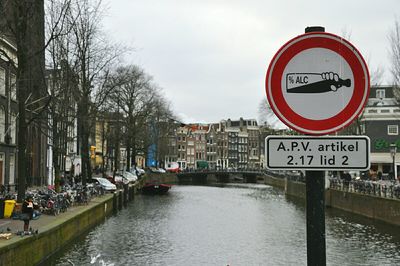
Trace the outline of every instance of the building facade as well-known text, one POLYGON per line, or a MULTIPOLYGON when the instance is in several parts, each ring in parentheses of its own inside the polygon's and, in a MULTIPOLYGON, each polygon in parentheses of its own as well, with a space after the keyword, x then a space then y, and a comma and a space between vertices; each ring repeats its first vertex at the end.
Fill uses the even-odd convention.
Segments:
POLYGON ((209 128, 208 126, 208 131, 206 135, 206 152, 207 162, 210 169, 216 169, 217 167, 217 161, 218 155, 217 157, 218 147, 218 135, 216 129, 218 125, 214 124, 210 124, 209 128))
POLYGON ((399 134, 400 120, 400 110, 398 98, 396 95, 398 88, 391 86, 376 86, 371 88, 370 95, 361 120, 360 126, 361 134, 367 135, 371 141, 371 152, 370 156, 371 162, 371 169, 381 173, 385 176, 393 176, 395 172, 399 173, 398 165, 400 161, 400 138, 399 134), (395 153, 394 148, 398 148, 395 153))
POLYGON ((18 110, 16 94, 16 68, 15 63, 17 63, 16 52, 16 47, 5 39, 0 37, 0 50, 6 53, 5 55, 0 55, 0 185, 12 185, 16 184, 16 160, 17 156, 16 151, 17 151, 16 144, 17 137, 16 122, 18 110))
POLYGON ((244 120, 241 117, 240 120, 223 120, 218 123, 213 123, 208 125, 202 124, 194 124, 181 126, 170 136, 169 149, 169 153, 165 158, 166 162, 172 163, 175 158, 181 170, 202 169, 206 168, 212 170, 217 169, 259 169, 262 165, 260 154, 260 131, 255 119, 244 120), (174 151, 174 144, 176 147, 174 151))
POLYGON ((177 129, 176 134, 177 155, 177 162, 181 170, 182 169, 186 169, 187 167, 187 139, 188 133, 189 131, 187 127, 181 127, 177 129))

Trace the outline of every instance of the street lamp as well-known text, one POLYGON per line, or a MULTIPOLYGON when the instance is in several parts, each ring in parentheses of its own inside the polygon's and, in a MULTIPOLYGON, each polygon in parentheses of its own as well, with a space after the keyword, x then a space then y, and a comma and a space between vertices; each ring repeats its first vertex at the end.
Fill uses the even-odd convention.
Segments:
POLYGON ((393 167, 392 165, 393 169, 394 179, 398 178, 397 177, 397 169, 396 165, 395 160, 397 149, 397 145, 393 143, 391 144, 390 145, 390 151, 393 161, 393 167))

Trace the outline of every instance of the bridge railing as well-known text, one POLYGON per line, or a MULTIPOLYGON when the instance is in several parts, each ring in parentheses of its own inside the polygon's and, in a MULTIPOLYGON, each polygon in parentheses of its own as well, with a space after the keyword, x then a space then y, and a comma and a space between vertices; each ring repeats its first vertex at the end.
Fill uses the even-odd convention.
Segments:
POLYGON ((222 173, 264 173, 265 171, 266 170, 250 168, 246 168, 244 169, 186 169, 179 172, 180 173, 222 173))

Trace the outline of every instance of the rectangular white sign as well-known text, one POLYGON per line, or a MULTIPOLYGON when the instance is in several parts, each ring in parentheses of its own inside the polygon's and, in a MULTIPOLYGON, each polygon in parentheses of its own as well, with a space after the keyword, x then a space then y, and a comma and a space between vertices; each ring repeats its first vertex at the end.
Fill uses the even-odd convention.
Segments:
POLYGON ((346 136, 324 137, 300 136, 270 136, 265 139, 266 145, 265 156, 267 163, 266 165, 268 169, 277 169, 284 170, 288 169, 303 170, 368 170, 370 167, 370 139, 366 136, 346 136))

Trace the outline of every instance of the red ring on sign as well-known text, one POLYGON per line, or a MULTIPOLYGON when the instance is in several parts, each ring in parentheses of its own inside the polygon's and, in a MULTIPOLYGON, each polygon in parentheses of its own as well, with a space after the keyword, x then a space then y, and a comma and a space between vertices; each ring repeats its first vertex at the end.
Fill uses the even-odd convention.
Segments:
POLYGON ((364 60, 355 47, 345 40, 335 35, 322 32, 302 34, 286 43, 276 54, 269 65, 266 78, 266 88, 267 96, 270 106, 281 121, 291 128, 306 134, 321 135, 334 132, 350 124, 361 112, 368 98, 369 92, 369 76, 367 67, 364 60), (328 49, 336 53, 344 59, 350 67, 354 78, 354 88, 352 97, 345 108, 333 117, 327 119, 315 120, 306 118, 296 113, 287 103, 283 95, 281 87, 284 69, 292 58, 304 50, 314 48, 323 48, 328 49))

